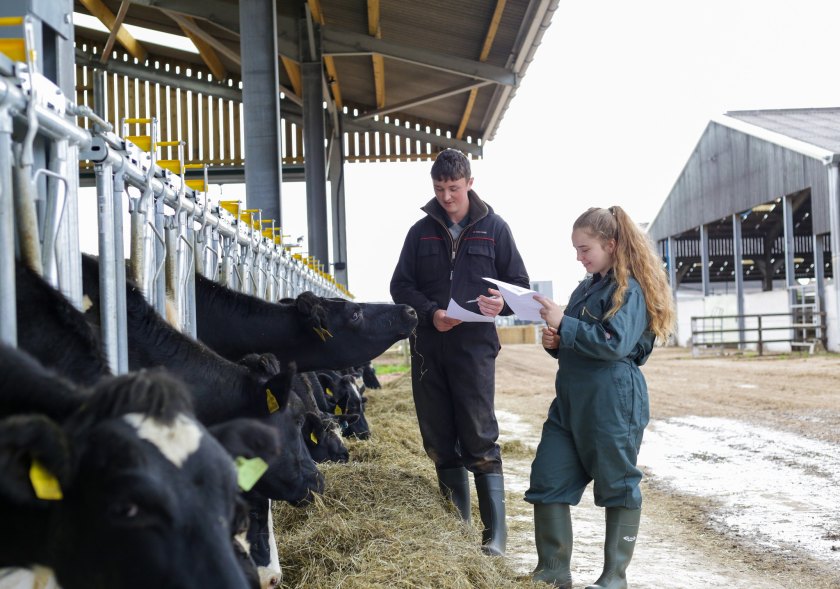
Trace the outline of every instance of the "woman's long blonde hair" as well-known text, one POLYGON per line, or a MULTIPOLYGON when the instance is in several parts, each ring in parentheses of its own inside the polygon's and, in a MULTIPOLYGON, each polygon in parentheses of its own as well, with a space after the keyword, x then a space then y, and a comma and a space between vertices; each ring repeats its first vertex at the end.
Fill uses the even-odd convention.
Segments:
POLYGON ((648 313, 650 317, 650 328, 660 343, 664 343, 673 332, 675 320, 675 311, 670 287, 660 258, 647 235, 640 229, 620 207, 614 206, 608 209, 600 208, 590 208, 575 221, 572 230, 582 230, 596 237, 605 245, 610 239, 615 240, 615 249, 613 253, 613 272, 618 287, 612 297, 612 306, 606 314, 605 319, 613 316, 623 304, 628 285, 628 278, 632 276, 639 282, 645 299, 648 313))

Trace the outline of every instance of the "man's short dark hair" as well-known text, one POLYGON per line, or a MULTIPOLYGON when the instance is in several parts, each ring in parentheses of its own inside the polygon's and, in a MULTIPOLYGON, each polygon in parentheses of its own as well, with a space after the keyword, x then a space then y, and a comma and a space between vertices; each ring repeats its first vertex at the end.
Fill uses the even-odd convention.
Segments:
POLYGON ((447 148, 439 153, 431 169, 431 176, 434 181, 445 181, 458 180, 464 177, 468 182, 471 177, 471 169, 469 160, 461 151, 451 148, 447 148))

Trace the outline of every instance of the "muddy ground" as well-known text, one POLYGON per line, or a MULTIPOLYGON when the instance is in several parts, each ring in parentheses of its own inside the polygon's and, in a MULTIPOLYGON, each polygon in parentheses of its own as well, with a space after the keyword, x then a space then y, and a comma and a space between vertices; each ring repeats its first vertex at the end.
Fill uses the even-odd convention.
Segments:
MULTIPOLYGON (((688 349, 659 348, 643 368, 650 390, 651 420, 638 461, 645 471, 643 521, 635 556, 627 577, 634 588, 674 587, 688 589, 714 587, 840 589, 840 359, 837 355, 744 357, 693 357, 688 349)), ((497 408, 505 460, 510 532, 508 559, 516 569, 526 574, 535 564, 531 507, 521 499, 544 416, 554 394, 553 382, 556 365, 537 345, 505 345, 497 362, 497 408)), ((578 507, 573 508, 575 545, 572 563, 576 589, 592 582, 600 573, 603 532, 603 510, 593 507, 591 487, 578 507)))

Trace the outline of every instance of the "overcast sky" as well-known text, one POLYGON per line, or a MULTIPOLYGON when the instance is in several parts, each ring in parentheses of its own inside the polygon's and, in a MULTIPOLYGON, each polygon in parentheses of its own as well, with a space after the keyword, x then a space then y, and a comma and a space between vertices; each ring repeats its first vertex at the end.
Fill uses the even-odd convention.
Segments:
MULTIPOLYGON (((600 0, 562 0, 494 140, 485 146, 485 160, 473 162, 474 189, 509 222, 532 280, 553 280, 555 299, 564 303, 583 273, 570 245, 571 222, 589 206, 622 205, 636 222, 652 222, 711 117, 732 110, 840 106, 840 83, 835 64, 840 3, 830 0, 600 0)), ((346 169, 349 287, 359 301, 390 301, 389 281, 407 230, 422 215, 418 208, 432 196, 429 163, 347 164, 346 169)), ((283 226, 295 237, 306 233, 304 184, 283 186, 283 226)), ((225 187, 226 196, 236 196, 233 187, 225 187)))

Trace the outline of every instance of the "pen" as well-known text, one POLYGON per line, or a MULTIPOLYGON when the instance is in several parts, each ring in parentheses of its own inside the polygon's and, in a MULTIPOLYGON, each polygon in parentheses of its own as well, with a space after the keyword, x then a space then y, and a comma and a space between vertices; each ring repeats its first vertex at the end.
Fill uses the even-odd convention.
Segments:
MULTIPOLYGON (((471 303, 478 302, 478 298, 466 301, 466 303, 471 303)), ((487 298, 492 298, 494 299, 499 298, 495 295, 487 298)))

